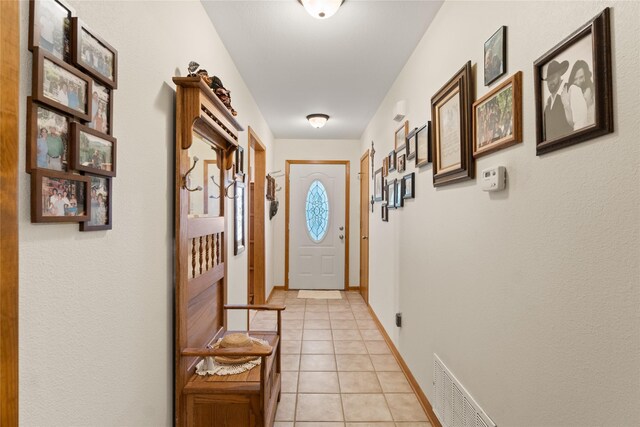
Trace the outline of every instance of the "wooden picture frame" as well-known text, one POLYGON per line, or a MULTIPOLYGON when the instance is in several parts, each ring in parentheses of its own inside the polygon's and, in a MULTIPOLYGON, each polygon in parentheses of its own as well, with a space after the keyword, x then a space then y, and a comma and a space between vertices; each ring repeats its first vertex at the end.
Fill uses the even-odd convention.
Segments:
POLYGON ((429 121, 416 131, 415 136, 416 146, 415 167, 420 168, 432 162, 432 144, 431 125, 431 121, 429 121))
POLYGON ((114 177, 116 176, 117 156, 117 140, 111 136, 103 134, 97 131, 79 123, 73 122, 71 126, 72 143, 71 148, 73 169, 93 174, 114 177))
POLYGON ((602 12, 574 32, 534 62, 534 76, 536 119, 536 154, 541 155, 613 132, 613 102, 610 23, 610 8, 605 8, 602 12), (567 107, 571 112, 571 117, 566 113, 567 107))
POLYGON ((403 189, 404 180, 402 179, 396 179, 394 180, 395 184, 395 209, 400 208, 404 206, 403 189))
POLYGON ((407 136, 409 131, 408 132, 409 123, 410 122, 406 121, 394 132, 394 150, 398 149, 400 147, 405 145, 407 136))
POLYGON ((500 84, 473 104, 473 154, 475 158, 494 152, 518 143, 522 142, 522 72, 519 71, 500 84))
POLYGON ((100 81, 112 89, 117 89, 117 76, 118 54, 116 49, 86 26, 79 18, 75 17, 71 19, 72 27, 72 60, 74 64, 96 79, 100 81))
POLYGON ((388 180, 386 185, 385 187, 386 189, 387 205, 389 209, 395 209, 396 207, 396 195, 395 197, 396 183, 397 179, 392 179, 394 180, 388 180))
POLYGON ((100 176, 87 175, 90 179, 89 197, 90 205, 90 217, 87 221, 80 223, 80 231, 84 232, 106 230, 111 230, 113 225, 112 216, 112 178, 100 176))
POLYGON ((507 39, 507 26, 501 26, 484 44, 484 85, 487 86, 494 82, 507 72, 507 65, 506 67, 507 57, 506 41, 507 39))
POLYGON ((47 170, 35 169, 31 177, 31 223, 69 222, 80 222, 87 221, 90 217, 90 207, 88 200, 90 181, 89 177, 47 170), (61 197, 56 197, 61 193, 61 197))
POLYGON ((431 103, 433 126, 433 180, 434 186, 443 186, 474 178, 475 167, 472 149, 472 134, 471 121, 473 84, 470 60, 432 97, 431 103))
POLYGON ((397 169, 398 173, 401 173, 405 171, 406 169, 406 155, 404 154, 400 154, 397 159, 397 169))
POLYGON ((26 156, 26 172, 30 173, 36 169, 56 170, 62 172, 69 172, 69 166, 71 131, 71 118, 46 105, 36 102, 29 96, 27 102, 27 133, 26 156))
POLYGON ((98 80, 93 80, 91 96, 91 110, 92 112, 91 121, 87 123, 87 126, 106 135, 113 135, 113 90, 107 86, 103 85, 98 80))
POLYGON ((415 127, 407 136, 405 145, 406 159, 409 160, 415 158, 416 154, 416 137, 415 137, 417 133, 419 128, 415 127))
POLYGON ((85 121, 91 120, 91 102, 89 102, 89 95, 92 91, 92 79, 75 68, 52 55, 45 50, 36 47, 33 54, 32 85, 32 98, 42 103, 85 121))
POLYGON ((375 171, 374 176, 374 201, 383 201, 384 185, 383 169, 382 167, 375 171))
POLYGON ((33 52, 35 48, 40 48, 48 52, 55 57, 66 62, 70 62, 71 58, 71 48, 72 38, 71 19, 75 14, 75 10, 65 2, 61 0, 29 0, 29 22, 28 49, 33 52))
POLYGON ((415 172, 412 172, 402 177, 403 184, 402 187, 402 199, 411 199, 415 198, 415 172))
POLYGON ((245 203, 245 182, 235 181, 234 186, 234 255, 237 255, 244 251, 246 246, 246 239, 244 227, 246 214, 245 203))
POLYGON ((389 157, 387 156, 386 155, 383 159, 383 163, 382 167, 383 171, 383 177, 387 177, 389 173, 389 157))
POLYGON ((381 206, 381 218, 382 222, 388 222, 388 206, 384 204, 382 205, 381 206))
POLYGON ((396 153, 395 149, 391 151, 387 157, 388 159, 388 171, 391 172, 396 170, 396 159, 397 161, 396 153))

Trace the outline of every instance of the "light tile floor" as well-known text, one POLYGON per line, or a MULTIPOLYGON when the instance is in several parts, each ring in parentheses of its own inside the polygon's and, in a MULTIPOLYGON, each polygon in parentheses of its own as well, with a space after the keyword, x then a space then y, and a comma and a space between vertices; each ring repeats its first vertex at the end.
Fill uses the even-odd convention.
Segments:
MULTIPOLYGON (((343 300, 297 299, 297 291, 275 291, 269 303, 284 304, 288 307, 283 313, 282 352, 282 396, 278 408, 274 427, 426 427, 430 424, 419 402, 358 292, 341 292, 343 300)), ((276 325, 275 312, 259 312, 252 318, 251 330, 274 330, 276 325)))

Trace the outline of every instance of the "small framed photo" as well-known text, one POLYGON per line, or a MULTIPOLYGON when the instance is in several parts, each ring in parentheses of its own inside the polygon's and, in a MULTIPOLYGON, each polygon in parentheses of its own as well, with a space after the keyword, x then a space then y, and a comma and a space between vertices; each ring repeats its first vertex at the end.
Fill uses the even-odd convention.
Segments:
POLYGON ((404 154, 402 154, 398 156, 397 161, 397 171, 400 173, 404 172, 406 168, 406 155, 404 154))
POLYGON ((395 131, 394 136, 394 150, 405 145, 407 136, 408 134, 408 129, 409 125, 408 121, 406 121, 395 131))
POLYGON ((112 230, 112 178, 96 176, 90 176, 90 219, 80 224, 80 231, 84 232, 89 231, 112 230))
POLYGON ((383 189, 384 179, 382 175, 383 171, 383 168, 380 168, 374 172, 374 200, 377 201, 382 201, 383 199, 383 189))
POLYGON ((402 190, 403 188, 402 197, 404 199, 411 199, 415 198, 415 173, 413 172, 406 175, 402 178, 403 183, 402 190))
POLYGON ((244 149, 240 146, 238 146, 235 152, 235 159, 234 170, 235 176, 239 178, 244 176, 244 149))
POLYGON ((72 59, 74 64, 81 68, 89 74, 102 82, 111 89, 117 89, 117 51, 108 43, 92 31, 78 18, 72 18, 72 32, 73 42, 72 59))
POLYGON ((416 145, 415 166, 420 168, 429 164, 432 160, 431 126, 430 120, 429 122, 417 130, 415 136, 416 145))
POLYGON ((70 62, 71 58, 71 19, 75 12, 71 7, 61 0, 30 0, 29 4, 30 10, 29 34, 28 47, 31 52, 37 47, 45 50, 55 57, 66 62, 70 62))
POLYGON ((389 172, 389 160, 388 156, 387 156, 383 158, 383 167, 382 165, 383 173, 383 177, 387 177, 389 172))
POLYGON ((69 164, 70 118, 51 108, 33 101, 29 96, 27 102, 27 173, 31 173, 35 169, 46 169, 64 172, 69 172, 69 164))
POLYGON ((92 89, 92 80, 87 76, 68 64, 58 59, 46 51, 39 48, 34 48, 32 91, 32 96, 34 100, 41 102, 80 119, 88 121, 91 119, 91 104, 88 99, 92 89))
POLYGON ((92 116, 90 121, 87 126, 97 131, 107 135, 113 135, 113 113, 112 90, 95 80, 94 79, 92 88, 91 105, 92 116))
POLYGON ((432 111, 432 118, 434 122, 433 139, 434 160, 433 177, 434 186, 442 186, 474 178, 475 167, 472 149, 472 134, 471 121, 473 85, 470 60, 432 97, 431 103, 432 111))
POLYGON ((609 8, 605 8, 601 13, 578 29, 534 62, 534 74, 536 119, 537 155, 543 154, 604 135, 613 132, 613 119, 610 14, 609 8))
POLYGON ((388 171, 391 172, 396 170, 396 159, 397 161, 396 152, 394 148, 389 154, 387 158, 388 158, 388 171))
POLYGON ((392 209, 396 208, 396 179, 393 180, 389 181, 388 181, 386 185, 386 189, 387 203, 388 208, 392 209))
POLYGON ((396 179, 395 182, 395 208, 399 208, 404 206, 403 189, 404 180, 402 179, 396 179))
POLYGON ((484 82, 485 86, 489 85, 506 73, 506 34, 507 26, 502 26, 484 43, 484 82))
POLYGON ((406 159, 408 160, 413 159, 416 155, 416 139, 415 137, 417 133, 418 129, 419 128, 416 128, 410 132, 406 139, 405 149, 406 155, 406 159))
POLYGON ((492 90, 473 104, 473 153, 476 158, 515 144, 522 141, 522 72, 518 72, 492 90))
POLYGON ((103 134, 92 129, 87 126, 74 122, 71 126, 72 142, 72 153, 73 169, 86 172, 93 174, 114 177, 116 176, 116 139, 110 136, 103 134))
POLYGON ((245 234, 244 230, 245 218, 245 186, 244 182, 235 181, 234 188, 234 210, 235 214, 234 219, 234 255, 237 255, 244 251, 245 247, 245 234))
POLYGON ((90 177, 74 175, 61 172, 38 169, 32 174, 31 183, 31 223, 56 222, 81 222, 90 219, 90 208, 86 201, 89 193, 90 177))
POLYGON ((382 222, 388 222, 388 206, 384 204, 381 207, 381 216, 382 222))

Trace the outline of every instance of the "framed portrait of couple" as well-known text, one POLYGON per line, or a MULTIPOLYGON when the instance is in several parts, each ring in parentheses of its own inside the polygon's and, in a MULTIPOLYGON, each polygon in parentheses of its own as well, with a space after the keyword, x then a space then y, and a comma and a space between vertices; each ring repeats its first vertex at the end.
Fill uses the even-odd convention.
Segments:
POLYGON ((536 154, 540 155, 613 132, 612 79, 610 21, 610 11, 607 7, 599 14, 574 32, 534 62, 534 76, 536 107, 536 154))

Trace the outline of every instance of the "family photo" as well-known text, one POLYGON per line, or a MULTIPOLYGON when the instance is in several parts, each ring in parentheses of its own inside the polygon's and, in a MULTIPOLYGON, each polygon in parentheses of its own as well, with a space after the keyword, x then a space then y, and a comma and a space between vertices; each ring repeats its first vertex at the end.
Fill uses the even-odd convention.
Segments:
POLYGON ((91 122, 86 125, 100 132, 106 134, 110 134, 109 123, 109 115, 110 89, 100 84, 94 80, 92 91, 92 117, 91 122))
POLYGON ((476 116, 476 139, 477 149, 481 149, 493 143, 509 137, 513 134, 513 86, 507 86, 496 95, 477 107, 476 116))
POLYGON ((505 39, 506 27, 503 26, 497 31, 485 42, 484 49, 484 79, 485 85, 488 85, 497 79, 506 72, 505 61, 505 55, 506 51, 505 46, 505 39))
POLYGON ((91 208, 90 210, 91 214, 88 223, 89 226, 96 226, 107 225, 109 222, 108 214, 109 198, 110 197, 109 192, 108 179, 106 178, 97 177, 91 176, 91 208))
POLYGON ((85 113, 87 109, 87 83, 83 80, 51 61, 44 58, 43 96, 81 113, 85 113))
POLYGON ((36 143, 36 167, 46 169, 61 171, 68 171, 69 124, 67 118, 48 109, 38 106, 37 109, 37 129, 38 133, 36 143))
POLYGON ((55 0, 35 0, 33 7, 35 8, 34 25, 33 44, 38 46, 46 50, 58 58, 65 61, 69 60, 70 50, 70 11, 55 0))
POLYGON ((81 61, 95 70, 95 71, 109 80, 114 80, 114 54, 104 46, 94 37, 84 29, 81 30, 79 38, 81 61))
POLYGON ((111 142, 99 137, 90 134, 86 132, 80 131, 78 150, 78 166, 82 166, 105 171, 113 171, 113 164, 114 144, 111 142))
POLYGON ((54 216, 61 217, 68 216, 85 216, 85 205, 84 182, 58 178, 54 178, 42 176, 42 216, 54 216))

